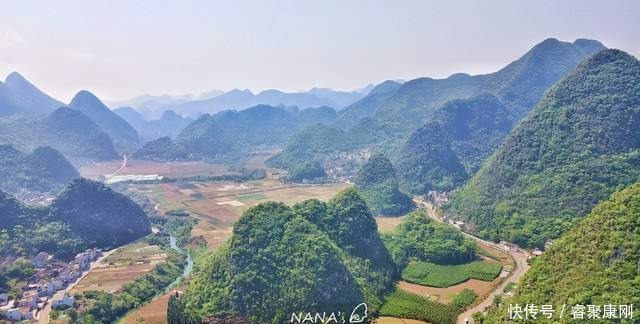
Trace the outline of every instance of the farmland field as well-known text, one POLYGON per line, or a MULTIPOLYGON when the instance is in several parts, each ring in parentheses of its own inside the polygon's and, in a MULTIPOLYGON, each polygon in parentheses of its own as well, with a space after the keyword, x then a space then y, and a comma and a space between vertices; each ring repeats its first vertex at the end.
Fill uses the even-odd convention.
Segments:
POLYGON ((444 288, 452 286, 466 281, 470 279, 476 279, 486 281, 492 281, 499 275, 502 269, 502 265, 495 262, 475 261, 470 263, 459 265, 440 265, 428 262, 414 262, 409 264, 402 274, 402 278, 409 282, 422 285, 444 288))
POLYGON ((380 310, 380 315, 397 318, 405 318, 414 319, 436 324, 448 324, 455 323, 459 310, 453 306, 435 302, 421 296, 397 289, 387 296, 383 305, 380 310))
POLYGON ((120 321, 120 323, 129 324, 140 323, 142 318, 144 324, 166 324, 166 314, 168 306, 169 297, 177 290, 172 290, 166 293, 128 314, 120 321))
POLYGON ((149 272, 158 264, 165 261, 167 255, 159 246, 140 243, 133 243, 122 247, 112 254, 103 260, 82 279, 70 292, 73 294, 91 290, 97 290, 109 292, 114 292, 121 288, 124 284, 131 282, 149 272))
POLYGON ((240 183, 230 182, 184 182, 153 184, 142 184, 130 185, 130 189, 146 195, 155 202, 157 210, 161 215, 171 211, 184 210, 199 221, 192 231, 192 237, 202 237, 207 243, 207 247, 214 250, 230 236, 232 226, 249 207, 268 201, 280 201, 288 204, 292 204, 313 198, 326 201, 333 197, 336 193, 350 186, 342 183, 318 185, 295 185, 282 183, 271 174, 265 179, 240 183))

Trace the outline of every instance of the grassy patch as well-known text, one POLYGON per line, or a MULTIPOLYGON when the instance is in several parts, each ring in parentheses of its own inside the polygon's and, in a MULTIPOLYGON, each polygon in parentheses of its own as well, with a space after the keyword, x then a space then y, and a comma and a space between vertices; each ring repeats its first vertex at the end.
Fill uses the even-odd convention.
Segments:
POLYGON ((473 290, 469 289, 464 289, 453 297, 451 305, 455 306, 457 308, 461 311, 467 308, 471 305, 472 305, 475 300, 478 296, 473 290))
POLYGON ((486 281, 493 281, 500 273, 502 269, 502 264, 480 261, 475 261, 470 263, 459 265, 440 265, 428 262, 416 262, 410 263, 402 273, 402 278, 409 282, 422 285, 444 288, 452 286, 466 281, 470 279, 476 279, 486 281))
POLYGON ((425 321, 436 324, 446 324, 455 323, 459 310, 455 306, 442 304, 428 299, 421 296, 396 289, 396 290, 385 298, 385 302, 379 311, 382 316, 389 316, 399 318, 407 318, 425 321))

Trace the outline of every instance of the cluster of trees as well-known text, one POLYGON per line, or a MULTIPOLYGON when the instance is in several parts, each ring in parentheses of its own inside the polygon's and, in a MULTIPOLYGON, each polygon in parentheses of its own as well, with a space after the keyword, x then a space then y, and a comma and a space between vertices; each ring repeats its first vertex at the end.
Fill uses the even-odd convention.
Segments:
POLYGON ((474 259, 476 247, 473 241, 464 237, 459 231, 447 225, 436 222, 430 219, 424 210, 418 210, 407 215, 405 221, 399 225, 394 232, 382 235, 385 244, 398 267, 399 271, 402 271, 411 259, 432 262, 440 264, 460 264, 469 262, 474 259))
POLYGON ((374 219, 366 204, 355 189, 346 189, 326 204, 317 200, 309 200, 289 207, 281 203, 269 202, 250 208, 236 224, 230 242, 209 258, 189 286, 185 295, 173 300, 168 316, 180 323, 195 319, 200 320, 210 315, 223 316, 229 315, 246 318, 253 322, 276 322, 288 319, 291 313, 303 311, 318 312, 347 311, 363 301, 368 302, 370 309, 374 310, 381 306, 383 296, 395 275, 395 269, 391 258, 379 237, 374 219))
POLYGON ((88 247, 97 247, 104 248, 118 246, 144 236, 150 232, 150 223, 144 211, 127 197, 111 190, 100 183, 78 177, 56 198, 50 207, 26 207, 6 193, 0 190, 0 253, 30 256, 40 251, 45 251, 66 258, 88 247))
POLYGON ((399 190, 399 186, 395 171, 391 162, 382 153, 378 153, 372 155, 361 168, 358 173, 355 182, 356 187, 362 194, 369 207, 374 214, 383 215, 391 215, 395 216, 404 214, 414 208, 414 204, 411 198, 399 190))
POLYGON ((618 50, 605 50, 591 57, 549 91, 531 114, 518 125, 495 154, 465 188, 455 195, 446 209, 447 213, 461 217, 474 224, 482 237, 496 240, 504 239, 527 246, 542 246, 547 239, 555 238, 564 233, 599 202, 608 197, 613 191, 636 181, 640 175, 640 62, 630 55, 618 50))

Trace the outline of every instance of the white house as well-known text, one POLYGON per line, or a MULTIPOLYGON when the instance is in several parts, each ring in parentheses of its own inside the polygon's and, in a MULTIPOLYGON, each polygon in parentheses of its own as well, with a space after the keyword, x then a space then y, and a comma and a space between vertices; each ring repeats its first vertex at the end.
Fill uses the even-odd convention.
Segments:
POLYGON ((61 291, 55 294, 52 299, 52 307, 55 309, 59 308, 74 307, 75 305, 75 298, 61 291))

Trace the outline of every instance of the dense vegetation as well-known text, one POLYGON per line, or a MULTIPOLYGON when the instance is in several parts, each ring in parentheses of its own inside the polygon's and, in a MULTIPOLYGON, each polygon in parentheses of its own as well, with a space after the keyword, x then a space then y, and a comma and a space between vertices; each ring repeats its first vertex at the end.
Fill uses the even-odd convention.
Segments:
POLYGON ((21 204, 16 199, 0 190, 0 254, 20 255, 31 256, 40 251, 45 251, 64 258, 69 257, 87 247, 97 247, 104 248, 117 246, 144 236, 150 232, 149 220, 141 208, 124 195, 115 192, 99 183, 80 178, 72 181, 69 185, 54 201, 50 207, 28 207, 21 204))
POLYGON ((428 262, 416 262, 410 263, 402 273, 402 278, 406 281, 422 285, 445 288, 464 282, 470 279, 476 279, 486 281, 492 281, 499 275, 502 269, 502 265, 498 263, 479 261, 475 261, 469 263, 458 265, 441 265, 428 262))
POLYGON ((51 206, 51 219, 67 223, 71 230, 76 233, 91 246, 108 247, 115 247, 142 237, 150 232, 150 223, 144 211, 129 198, 112 190, 100 183, 82 178, 78 178, 71 183, 54 201, 51 206))
POLYGON ((385 215, 401 215, 409 211, 414 208, 414 204, 411 198, 399 190, 399 186, 393 166, 389 160, 382 154, 373 154, 360 169, 356 178, 355 183, 356 187, 362 194, 369 207, 374 214, 385 215))
POLYGON ((57 150, 47 147, 41 147, 28 154, 19 151, 10 145, 0 145, 0 187, 4 190, 14 193, 26 191, 47 192, 59 190, 67 183, 73 179, 80 176, 77 171, 57 150))
MULTIPOLYGON (((506 322, 508 304, 521 304, 532 303, 553 305, 556 310, 565 304, 569 307, 577 304, 586 305, 619 305, 640 304, 640 288, 638 270, 640 262, 640 200, 640 182, 621 191, 614 193, 609 200, 600 204, 581 222, 560 239, 555 241, 550 249, 534 262, 531 268, 521 280, 514 298, 493 309, 490 318, 486 323, 506 322)), ((566 323, 567 319, 560 321, 555 317, 554 322, 566 323)), ((636 323, 631 320, 624 323, 636 323)), ((541 324, 549 321, 540 320, 541 324)))
POLYGON ((327 175, 325 170, 321 163, 317 161, 313 161, 299 164, 294 167, 285 178, 286 181, 295 182, 302 182, 306 180, 322 179, 326 177, 327 175))
POLYGON ((385 303, 380 310, 381 316, 389 316, 399 318, 405 318, 414 319, 436 324, 448 324, 455 323, 460 310, 456 306, 439 303, 415 294, 397 289, 385 298, 385 303))
POLYGON ((442 264, 459 264, 468 262, 474 259, 475 246, 474 242, 466 238, 457 230, 447 225, 435 222, 428 217, 423 209, 410 213, 404 222, 399 225, 393 233, 383 235, 383 239, 399 270, 402 271, 408 263, 410 259, 414 259, 442 264))
POLYGON ((552 88, 539 103, 535 110, 516 127, 496 153, 469 184, 452 199, 446 213, 461 217, 475 225, 480 236, 491 239, 504 239, 527 246, 542 246, 545 240, 558 237, 585 215, 600 201, 607 198, 612 192, 640 178, 640 82, 640 62, 633 57, 619 50, 607 50, 598 53, 583 63, 572 73, 552 88))
POLYGON ((69 104, 70 108, 80 111, 101 128, 104 132, 108 134, 113 141, 117 151, 132 152, 140 145, 137 131, 121 117, 112 111, 90 92, 84 90, 77 93, 69 104))
POLYGON ((402 148, 398 157, 398 168, 401 184, 413 193, 423 194, 430 190, 443 191, 449 191, 461 185, 468 177, 476 172, 480 166, 500 144, 511 129, 512 121, 508 108, 492 95, 485 94, 469 99, 452 100, 443 105, 434 115, 434 121, 423 126, 414 132, 402 148))
POLYGON ((268 165, 290 171, 297 169, 310 161, 323 161, 327 158, 327 154, 335 151, 337 147, 341 150, 348 150, 351 146, 347 132, 321 124, 315 124, 308 127, 296 134, 291 138, 283 151, 267 161, 268 165))
POLYGON ((354 189, 349 189, 335 196, 329 203, 311 200, 289 207, 280 203, 266 203, 250 208, 236 224, 230 243, 208 259, 204 267, 190 284, 185 295, 178 301, 174 301, 172 318, 183 318, 193 313, 198 318, 216 314, 228 314, 247 318, 254 322, 277 322, 289 318, 292 312, 348 311, 363 301, 368 302, 370 309, 377 309, 382 303, 381 298, 389 286, 394 275, 394 268, 390 257, 378 236, 375 222, 365 203, 354 189))

